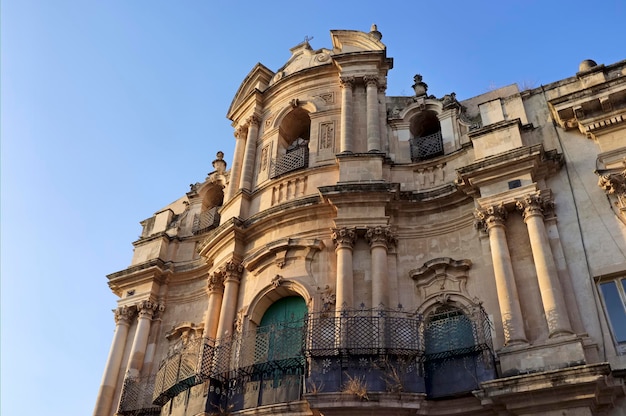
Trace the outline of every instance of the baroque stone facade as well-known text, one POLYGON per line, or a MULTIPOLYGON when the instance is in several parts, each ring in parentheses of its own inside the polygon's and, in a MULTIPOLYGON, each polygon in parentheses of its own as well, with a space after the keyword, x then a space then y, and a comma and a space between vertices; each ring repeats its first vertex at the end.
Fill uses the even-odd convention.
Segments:
POLYGON ((221 151, 213 163, 214 171, 180 198, 143 222, 130 267, 108 276, 110 289, 120 298, 115 313, 115 332, 94 415, 224 415, 228 414, 343 415, 621 415, 625 414, 626 328, 626 61, 604 66, 585 60, 572 77, 523 92, 513 85, 461 101, 452 93, 440 98, 428 94, 428 87, 419 74, 414 77, 414 96, 387 96, 385 86, 392 63, 375 25, 370 32, 331 30, 332 48, 313 50, 306 41, 291 49, 292 58, 275 72, 257 63, 238 90, 226 115, 233 122, 236 147, 229 170, 221 151))

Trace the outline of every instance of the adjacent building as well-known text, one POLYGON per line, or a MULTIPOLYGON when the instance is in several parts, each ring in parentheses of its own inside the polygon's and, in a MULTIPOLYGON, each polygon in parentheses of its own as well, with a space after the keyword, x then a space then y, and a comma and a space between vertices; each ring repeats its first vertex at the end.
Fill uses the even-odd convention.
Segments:
POLYGON ((332 47, 314 50, 306 41, 292 48, 290 61, 275 72, 258 63, 243 81, 226 114, 235 127, 235 150, 229 167, 221 151, 213 162, 214 171, 178 199, 143 222, 130 267, 107 276, 110 288, 119 298, 115 313, 115 332, 93 415, 441 415, 626 415, 624 380, 626 368, 626 61, 605 65, 586 60, 566 79, 521 92, 515 84, 460 101, 453 92, 442 97, 431 96, 421 75, 414 76, 412 96, 386 96, 386 79, 393 65, 375 25, 370 32, 331 30, 332 47))

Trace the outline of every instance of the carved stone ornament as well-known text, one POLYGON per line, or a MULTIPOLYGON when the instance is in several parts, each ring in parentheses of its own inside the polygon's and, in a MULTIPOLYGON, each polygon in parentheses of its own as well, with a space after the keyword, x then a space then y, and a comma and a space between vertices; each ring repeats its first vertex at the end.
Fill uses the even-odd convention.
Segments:
POLYGON ((247 133, 247 129, 245 126, 241 125, 235 129, 234 134, 235 138, 239 138, 243 139, 245 138, 247 133))
POLYGON ((543 199, 540 195, 536 194, 529 194, 524 197, 516 202, 516 206, 518 210, 522 213, 524 219, 535 215, 543 217, 545 211, 552 209, 554 205, 552 201, 543 199))
POLYGON ((333 289, 328 284, 322 289, 318 287, 318 291, 320 295, 322 303, 322 310, 326 312, 333 310, 336 303, 336 296, 333 289))
POLYGON ((245 309, 243 308, 237 312, 236 318, 234 324, 235 331, 240 334, 243 330, 243 326, 245 317, 245 309))
POLYGON ((375 226, 377 227, 368 227, 365 236, 371 247, 372 246, 379 245, 383 245, 388 248, 396 244, 397 244, 397 239, 392 232, 389 227, 375 226))
POLYGON ((271 281, 272 284, 274 288, 278 288, 284 281, 283 277, 280 275, 276 275, 271 281))
POLYGON ((490 227, 499 225, 502 226, 505 224, 506 220, 508 214, 506 208, 501 204, 499 205, 493 205, 484 209, 477 209, 475 212, 475 216, 476 220, 475 225, 477 229, 481 229, 487 232, 490 227))
POLYGON ((617 195, 622 197, 626 196, 626 170, 621 172, 605 174, 599 177, 598 186, 604 190, 607 194, 612 195, 617 195))
POLYGON ((342 246, 346 246, 352 248, 356 241, 357 236, 356 229, 352 228, 342 227, 344 228, 336 228, 332 230, 332 238, 334 243, 336 247, 342 246))

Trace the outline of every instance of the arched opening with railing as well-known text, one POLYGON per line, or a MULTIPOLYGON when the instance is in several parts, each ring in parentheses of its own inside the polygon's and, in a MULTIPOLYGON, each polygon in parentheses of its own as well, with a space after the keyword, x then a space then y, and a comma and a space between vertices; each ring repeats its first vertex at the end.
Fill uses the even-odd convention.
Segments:
POLYGON ((308 167, 309 161, 309 147, 311 124, 311 120, 308 112, 303 107, 296 107, 283 118, 279 128, 279 140, 277 152, 277 157, 271 161, 270 170, 270 178, 275 178, 293 171, 308 167))
POLYGON ((426 110, 418 113, 411 118, 409 128, 411 135, 410 143, 411 159, 415 162, 430 159, 444 154, 441 126, 437 113, 431 110, 426 110))
POLYGON ((424 334, 425 352, 424 357, 424 371, 427 397, 433 399, 467 394, 478 388, 480 383, 495 378, 495 369, 492 350, 490 326, 488 319, 482 308, 477 308, 471 315, 456 305, 445 304, 439 306, 427 315, 425 319, 424 334))

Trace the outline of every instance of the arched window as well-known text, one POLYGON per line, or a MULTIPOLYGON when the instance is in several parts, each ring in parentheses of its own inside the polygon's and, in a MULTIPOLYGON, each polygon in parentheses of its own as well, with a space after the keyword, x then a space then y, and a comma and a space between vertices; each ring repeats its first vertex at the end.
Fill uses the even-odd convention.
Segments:
POLYGON ((441 131, 441 126, 436 112, 431 110, 427 110, 419 113, 412 118, 410 124, 410 132, 412 137, 410 141, 411 157, 413 162, 424 160, 443 155, 443 143, 441 131))
POLYGON ((425 360, 424 364, 426 388, 426 392, 429 398, 434 398, 458 395, 467 393, 479 387, 479 382, 484 381, 482 357, 482 345, 479 341, 475 323, 459 308, 449 305, 445 305, 438 308, 427 316, 424 334, 425 346, 425 360))
POLYGON ((299 107, 297 107, 286 116, 281 123, 279 130, 279 138, 278 157, 271 164, 270 177, 274 178, 293 171, 303 168, 308 167, 309 159, 309 148, 311 120, 307 111, 299 107))

